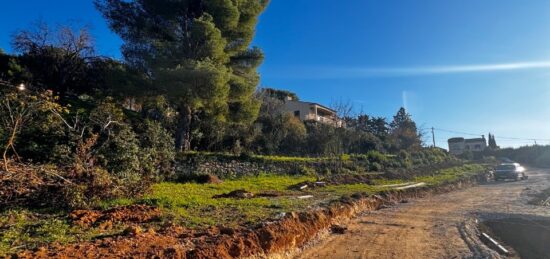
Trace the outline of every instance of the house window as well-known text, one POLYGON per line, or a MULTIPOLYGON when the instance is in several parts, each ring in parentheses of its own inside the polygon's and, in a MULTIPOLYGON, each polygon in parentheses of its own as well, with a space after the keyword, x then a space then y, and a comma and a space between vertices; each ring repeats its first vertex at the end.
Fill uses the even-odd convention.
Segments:
POLYGON ((300 111, 298 110, 296 111, 294 111, 294 116, 296 117, 300 117, 300 111))
POLYGON ((480 144, 476 144, 475 147, 475 149, 481 149, 481 145, 480 144))

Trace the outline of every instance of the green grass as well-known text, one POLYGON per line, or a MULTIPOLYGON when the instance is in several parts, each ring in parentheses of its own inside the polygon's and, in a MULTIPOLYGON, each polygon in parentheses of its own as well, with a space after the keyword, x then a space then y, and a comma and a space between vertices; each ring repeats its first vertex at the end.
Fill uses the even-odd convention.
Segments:
POLYGON ((12 209, 0 213, 0 258, 16 252, 23 249, 34 249, 46 244, 55 242, 62 244, 78 241, 90 240, 99 236, 115 234, 122 232, 124 226, 114 226, 112 230, 106 231, 97 228, 83 229, 81 227, 75 226, 67 219, 66 214, 61 212, 53 213, 48 213, 40 211, 32 211, 25 209, 12 209))
POLYGON ((479 172, 484 170, 485 168, 484 166, 477 164, 466 164, 468 165, 459 166, 446 169, 440 170, 436 172, 431 176, 427 176, 419 177, 415 178, 415 181, 420 182, 426 182, 428 186, 438 185, 443 183, 456 181, 460 179, 476 175, 479 172))
POLYGON ((107 207, 115 205, 125 205, 133 203, 143 203, 161 207, 164 211, 167 219, 188 226, 203 226, 215 224, 233 225, 254 222, 274 216, 282 212, 294 210, 305 207, 307 201, 297 199, 292 196, 300 195, 300 192, 288 190, 289 186, 305 181, 314 181, 313 177, 305 176, 259 175, 261 176, 231 180, 227 180, 220 184, 172 183, 162 183, 154 185, 152 193, 140 199, 132 200, 125 199, 107 202, 102 206, 107 207), (277 192, 282 196, 269 198, 261 197, 249 199, 238 199, 226 198, 212 199, 213 196, 233 191, 243 189, 254 193, 269 192, 277 192))
POLYGON ((74 235, 71 235, 71 227, 67 221, 59 218, 58 215, 52 215, 46 216, 34 214, 27 210, 10 210, 3 212, 0 216, 0 256, 4 256, 21 248, 28 248, 32 249, 42 244, 54 242, 64 243, 74 241, 74 235))

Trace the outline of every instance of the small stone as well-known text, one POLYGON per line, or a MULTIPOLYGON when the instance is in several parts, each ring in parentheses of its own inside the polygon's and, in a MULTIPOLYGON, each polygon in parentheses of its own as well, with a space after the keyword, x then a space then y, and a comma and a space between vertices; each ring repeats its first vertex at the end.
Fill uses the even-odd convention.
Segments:
POLYGON ((339 225, 335 224, 334 223, 331 227, 331 229, 332 233, 339 234, 343 234, 349 229, 345 226, 339 225))
POLYGON ((286 213, 284 212, 279 213, 276 217, 276 219, 281 219, 285 217, 286 215, 286 213))

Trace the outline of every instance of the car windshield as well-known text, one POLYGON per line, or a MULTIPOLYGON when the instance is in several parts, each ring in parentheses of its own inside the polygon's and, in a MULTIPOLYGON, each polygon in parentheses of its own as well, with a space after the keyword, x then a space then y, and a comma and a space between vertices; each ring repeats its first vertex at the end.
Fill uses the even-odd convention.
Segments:
POLYGON ((516 169, 515 165, 501 165, 497 166, 496 170, 514 170, 516 169))

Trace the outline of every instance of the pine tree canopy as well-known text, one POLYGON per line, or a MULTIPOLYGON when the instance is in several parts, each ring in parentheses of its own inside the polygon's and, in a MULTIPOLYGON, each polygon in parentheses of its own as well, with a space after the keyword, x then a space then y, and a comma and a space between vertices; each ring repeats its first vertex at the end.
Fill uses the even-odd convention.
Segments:
POLYGON ((169 100, 186 111, 193 113, 202 111, 219 120, 235 123, 250 123, 254 121, 259 111, 259 102, 252 96, 259 82, 259 76, 256 70, 263 60, 263 54, 259 48, 250 47, 258 17, 269 2, 264 0, 96 0, 95 4, 107 19, 111 28, 124 40, 122 51, 127 62, 132 66, 140 69, 149 76, 153 84, 153 92, 165 94, 169 100))

